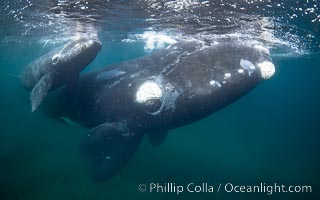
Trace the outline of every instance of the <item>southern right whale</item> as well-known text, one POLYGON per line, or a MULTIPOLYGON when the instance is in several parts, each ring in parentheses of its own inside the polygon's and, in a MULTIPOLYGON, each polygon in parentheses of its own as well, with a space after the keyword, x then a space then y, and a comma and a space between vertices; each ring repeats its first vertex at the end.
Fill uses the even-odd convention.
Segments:
POLYGON ((147 134, 152 142, 156 144, 162 141, 169 130, 186 125, 201 119, 230 104, 247 93, 263 80, 271 78, 275 71, 275 67, 271 60, 268 50, 260 46, 251 46, 237 42, 226 42, 214 45, 208 46, 198 42, 186 42, 182 41, 145 57, 109 66, 99 70, 87 73, 80 78, 78 84, 72 87, 68 86, 57 91, 51 95, 46 104, 44 111, 57 117, 65 117, 85 127, 90 129, 80 144, 81 155, 92 179, 98 182, 106 181, 119 171, 127 162, 137 148, 143 136, 147 134))
POLYGON ((21 82, 23 86, 29 90, 31 90, 30 97, 32 109, 32 113, 36 110, 47 95, 48 91, 56 89, 68 83, 74 84, 73 83, 77 82, 79 75, 80 71, 84 68, 94 59, 101 48, 101 44, 98 40, 90 38, 86 38, 82 37, 84 38, 79 38, 53 50, 46 54, 35 60, 25 67, 22 73, 19 77, 21 82))

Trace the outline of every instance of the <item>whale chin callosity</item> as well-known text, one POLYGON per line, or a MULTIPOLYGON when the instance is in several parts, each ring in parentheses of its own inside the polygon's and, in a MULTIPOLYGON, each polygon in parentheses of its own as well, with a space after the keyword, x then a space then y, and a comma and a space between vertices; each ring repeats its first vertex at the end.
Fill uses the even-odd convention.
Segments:
POLYGON ((90 175, 94 181, 101 182, 108 180, 122 168, 136 150, 143 136, 147 133, 151 142, 156 145, 161 143, 169 130, 186 125, 201 119, 230 104, 246 94, 262 81, 271 77, 276 71, 267 50, 260 47, 251 46, 235 42, 229 42, 208 46, 198 42, 188 42, 182 41, 162 50, 141 58, 109 66, 102 69, 85 74, 79 80, 78 84, 72 87, 66 87, 56 92, 47 102, 45 112, 58 118, 67 118, 91 130, 84 137, 80 145, 81 154, 85 164, 89 171, 90 175))

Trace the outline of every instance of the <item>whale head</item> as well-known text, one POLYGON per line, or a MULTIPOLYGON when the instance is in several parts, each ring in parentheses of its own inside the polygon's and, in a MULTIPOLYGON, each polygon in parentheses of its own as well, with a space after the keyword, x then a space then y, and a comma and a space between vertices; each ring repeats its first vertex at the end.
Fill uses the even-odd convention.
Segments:
POLYGON ((78 73, 83 69, 95 58, 97 54, 101 49, 102 46, 100 41, 96 39, 88 38, 79 38, 77 39, 72 41, 63 46, 61 50, 57 51, 52 55, 51 62, 52 65, 58 73, 72 73, 76 72, 78 73))
POLYGON ((84 68, 94 59, 101 48, 101 44, 98 40, 85 38, 79 38, 63 46, 53 50, 30 63, 23 71, 20 77, 20 80, 23 86, 29 90, 31 90, 30 98, 32 107, 32 112, 36 110, 47 95, 50 90, 53 90, 69 83, 73 84, 77 82, 79 75, 80 71, 84 68))
MULTIPOLYGON (((208 47, 202 50, 194 52, 189 58, 184 61, 181 65, 189 69, 181 70, 180 77, 184 82, 184 87, 188 88, 186 97, 191 97, 189 108, 190 113, 197 115, 201 118, 205 115, 208 115, 230 104, 246 94, 263 81, 269 79, 274 75, 276 68, 272 61, 269 51, 265 48, 258 46, 243 44, 239 42, 228 42, 208 47)), ((178 105, 181 105, 181 102, 187 100, 183 99, 182 101, 178 99, 178 105)))

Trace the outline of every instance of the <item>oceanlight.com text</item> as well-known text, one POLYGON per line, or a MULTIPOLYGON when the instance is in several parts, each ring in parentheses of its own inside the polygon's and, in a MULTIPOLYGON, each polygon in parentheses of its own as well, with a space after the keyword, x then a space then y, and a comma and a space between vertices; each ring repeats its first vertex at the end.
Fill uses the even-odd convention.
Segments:
POLYGON ((182 193, 263 193, 267 195, 271 195, 275 193, 312 193, 312 186, 308 185, 286 185, 277 183, 269 184, 262 182, 258 184, 252 185, 243 185, 231 183, 232 182, 224 183, 213 184, 207 183, 196 183, 192 182, 185 184, 180 184, 172 182, 164 183, 160 183, 152 182, 148 184, 142 184, 138 185, 138 189, 140 192, 161 193, 173 193, 178 195, 182 193))

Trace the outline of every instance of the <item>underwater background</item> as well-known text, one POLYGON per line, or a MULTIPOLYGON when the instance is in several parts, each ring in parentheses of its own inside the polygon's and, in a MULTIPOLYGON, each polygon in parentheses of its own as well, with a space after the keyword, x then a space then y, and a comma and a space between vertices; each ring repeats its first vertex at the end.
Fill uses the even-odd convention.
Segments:
MULTIPOLYGON (((289 31, 288 24, 270 32, 279 40, 258 41, 271 46, 271 54, 277 70, 273 78, 260 84, 248 94, 229 106, 200 121, 178 129, 172 130, 162 145, 155 147, 145 138, 124 169, 107 182, 98 184, 91 181, 82 163, 78 147, 80 141, 87 130, 73 123, 66 125, 48 117, 40 112, 30 113, 29 92, 22 87, 18 79, 7 74, 19 74, 27 64, 74 36, 68 31, 60 28, 77 20, 81 22, 82 18, 65 17, 63 22, 59 22, 61 15, 57 16, 57 9, 63 10, 68 14, 67 6, 86 4, 82 1, 71 1, 67 4, 62 4, 69 1, 52 1, 45 6, 56 9, 45 18, 33 17, 43 8, 33 7, 39 1, 12 1, 1 3, 0 50, 0 200, 39 200, 88 199, 92 200, 117 199, 286 199, 320 199, 320 62, 319 29, 320 17, 308 15, 290 22, 292 26, 289 31), (174 193, 141 192, 137 189, 140 184, 161 183, 174 183, 178 185, 186 185, 192 182, 197 184, 208 183, 216 187, 220 184, 232 183, 236 185, 272 185, 276 183, 295 186, 312 185, 312 193, 252 193, 202 192, 196 193, 184 192, 178 195, 174 193), (41 25, 41 20, 47 24, 51 20, 51 25, 41 25), (17 11, 22 12, 16 16, 11 11, 17 11), (51 2, 56 2, 56 7, 51 6, 51 2)), ((110 1, 93 1, 92 5, 114 12, 105 14, 96 32, 92 33, 97 35, 103 43, 103 48, 96 58, 83 72, 150 54, 150 42, 143 33, 155 34, 161 29, 161 35, 165 32, 162 21, 150 25, 141 15, 135 16, 133 24, 127 24, 133 11, 125 12, 122 6, 133 6, 121 1, 113 1, 117 8, 105 3, 110 1)), ((169 34, 176 40, 183 38, 200 34, 186 31, 173 36, 172 27, 167 26, 169 34)), ((319 9, 319 1, 301 1, 297 8, 311 7, 319 9)), ((166 37, 153 34, 153 39, 158 40, 151 48, 166 46, 159 41, 172 42, 166 37)), ((180 30, 190 30, 189 23, 177 24, 180 30)), ((80 30, 78 34, 87 34, 88 26, 84 25, 85 30, 80 30)), ((98 27, 95 20, 92 27, 98 27)), ((89 14, 80 12, 79 16, 89 14)), ((320 13, 317 9, 312 13, 320 13)))

